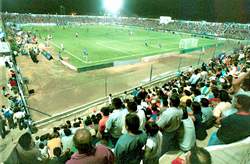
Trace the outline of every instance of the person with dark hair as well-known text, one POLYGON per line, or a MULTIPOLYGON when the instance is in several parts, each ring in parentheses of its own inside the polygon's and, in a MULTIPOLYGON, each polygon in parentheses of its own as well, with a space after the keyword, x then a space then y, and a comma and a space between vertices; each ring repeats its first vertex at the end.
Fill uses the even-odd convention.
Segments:
POLYGON ((175 137, 176 133, 177 135, 177 130, 179 127, 181 123, 181 120, 183 112, 182 110, 178 108, 180 104, 180 100, 178 96, 176 95, 172 95, 170 98, 170 107, 165 110, 159 117, 159 120, 156 122, 158 126, 159 126, 163 133, 163 139, 162 150, 162 154, 163 154, 172 149, 176 149, 178 146, 178 141, 175 137))
POLYGON ((120 98, 114 98, 112 101, 112 103, 115 109, 114 109, 113 113, 110 114, 108 120, 106 122, 105 128, 105 132, 109 132, 111 134, 111 138, 113 145, 115 145, 118 139, 122 134, 122 130, 124 123, 123 119, 128 112, 127 109, 124 109, 123 104, 120 98))
POLYGON ((12 128, 14 129, 15 126, 14 121, 14 116, 13 118, 14 114, 14 113, 11 109, 7 108, 4 112, 3 114, 6 119, 7 120, 9 129, 13 129, 12 128))
POLYGON ((112 101, 112 105, 113 105, 115 109, 119 109, 123 107, 123 104, 120 98, 114 98, 112 101))
POLYGON ((35 145, 30 133, 26 132, 19 138, 18 143, 16 147, 16 148, 18 155, 18 161, 22 164, 32 164, 36 163, 37 164, 43 163, 47 160, 43 158, 39 150, 35 145))
POLYGON ((212 164, 211 156, 209 152, 205 149, 200 147, 193 147, 187 156, 186 161, 187 164, 212 164))
POLYGON ((146 92, 145 88, 140 87, 140 90, 137 96, 139 98, 142 100, 146 100, 145 99, 148 93, 146 92))
POLYGON ((93 123, 90 117, 88 116, 85 121, 84 124, 85 122, 85 127, 88 131, 89 129, 89 133, 90 132, 92 137, 95 137, 96 136, 96 132, 93 126, 93 123))
POLYGON ((71 156, 71 159, 66 162, 66 164, 80 164, 84 163, 103 164, 113 164, 114 162, 114 155, 111 150, 102 145, 98 145, 96 146, 92 145, 92 137, 90 133, 87 129, 78 129, 75 134, 73 138, 73 140, 74 144, 78 151, 71 156))
POLYGON ((202 70, 200 74, 200 80, 198 81, 205 83, 206 82, 208 78, 208 74, 206 66, 202 66, 201 69, 202 70))
POLYGON ((47 145, 42 144, 44 143, 39 143, 39 147, 38 145, 39 149, 39 151, 40 151, 42 156, 44 157, 42 158, 48 158, 49 157, 48 154, 48 149, 47 145))
POLYGON ((101 109, 102 114, 102 118, 99 122, 99 124, 98 131, 102 134, 103 134, 105 129, 105 125, 109 117, 109 113, 110 111, 109 107, 104 107, 102 108, 101 109))
POLYGON ((184 109, 183 112, 182 122, 179 129, 178 130, 179 146, 182 151, 188 151, 195 145, 196 141, 195 129, 194 124, 191 118, 191 117, 188 116, 188 113, 186 109, 184 109))
POLYGON ((35 138, 35 144, 38 148, 40 143, 40 138, 41 137, 37 136, 35 138))
POLYGON ((193 116, 191 116, 192 119, 194 123, 196 135, 196 138, 200 140, 204 140, 205 139, 207 135, 206 128, 202 123, 202 116, 201 107, 199 103, 195 101, 192 104, 193 116))
POLYGON ((205 96, 201 94, 200 90, 198 89, 194 89, 193 94, 194 92, 194 100, 192 101, 200 102, 202 98, 205 98, 205 96))
POLYGON ((188 80, 190 84, 195 86, 198 82, 200 78, 200 76, 199 69, 196 69, 193 73, 189 80, 188 80))
POLYGON ((191 98, 190 100, 189 98, 186 102, 186 108, 189 116, 192 116, 193 114, 193 112, 191 108, 192 102, 191 98))
POLYGON ((64 131, 65 136, 63 136, 61 137, 62 149, 63 152, 67 150, 69 148, 70 150, 73 146, 73 139, 72 141, 73 137, 71 130, 69 128, 65 128, 64 131))
POLYGON ((0 134, 2 139, 4 139, 6 135, 6 131, 5 126, 6 122, 3 116, 0 114, 0 134))
POLYGON ((145 151, 144 155, 143 164, 157 164, 159 163, 159 159, 161 155, 162 139, 162 134, 159 129, 158 125, 154 122, 147 122, 145 125, 146 133, 148 134, 148 138, 145 147, 145 151))
POLYGON ((66 151, 62 153, 62 151, 60 147, 55 147, 53 151, 54 157, 49 160, 48 164, 65 164, 65 163, 70 157, 70 149, 66 149, 66 151))
POLYGON ((219 97, 220 96, 220 92, 218 88, 216 87, 211 87, 212 97, 211 97, 208 99, 211 106, 211 107, 215 108, 213 107, 217 107, 215 106, 221 101, 219 97))
POLYGON ((208 99, 204 98, 202 98, 200 103, 201 103, 202 120, 202 123, 208 128, 212 127, 215 119, 214 120, 213 111, 211 107, 209 107, 209 103, 208 99))
POLYGON ((184 95, 180 98, 181 106, 185 106, 186 102, 188 99, 192 100, 192 94, 188 89, 184 89, 184 95))
POLYGON ((116 163, 119 164, 124 163, 128 163, 139 164, 142 159, 144 154, 143 147, 146 144, 147 136, 145 132, 139 130, 140 122, 139 118, 136 114, 132 113, 128 113, 125 118, 126 128, 128 132, 122 135, 117 142, 114 151, 116 159, 116 163))
MULTIPOLYGON (((146 114, 145 116, 146 108, 147 104, 142 104, 145 103, 141 101, 146 99, 145 98, 143 99, 140 97, 134 97, 134 101, 137 105, 137 108, 136 112, 140 120, 140 130, 143 130, 146 122, 146 114)), ((144 90, 142 87, 141 90, 144 90)))
POLYGON ((99 122, 102 118, 103 117, 101 113, 100 112, 96 114, 96 117, 98 124, 99 122))
MULTIPOLYGON (((148 109, 146 110, 150 112, 148 112, 149 114, 148 113, 150 120, 156 122, 154 121, 158 120, 158 115, 160 112, 159 108, 156 104, 152 104, 151 107, 151 112, 150 109, 148 109)), ((165 100, 163 100, 163 108, 167 106, 164 105, 166 105, 165 100)))
POLYGON ((67 127, 70 128, 71 128, 71 123, 68 119, 66 122, 67 127))
POLYGON ((96 131, 94 132, 98 132, 98 124, 99 122, 95 114, 94 113, 91 117, 91 118, 93 125, 92 125, 94 130, 96 131))
POLYGON ((195 147, 197 146, 193 147, 187 154, 186 152, 185 159, 183 159, 179 157, 178 157, 170 163, 173 164, 212 164, 212 161, 210 153, 205 149, 201 147, 195 147))
POLYGON ((49 152, 48 150, 50 157, 51 157, 55 156, 53 155, 53 151, 55 147, 61 147, 62 143, 61 142, 61 138, 60 140, 59 134, 60 133, 56 132, 51 134, 47 143, 48 148, 49 152))
POLYGON ((237 110, 236 109, 232 107, 231 100, 231 99, 227 91, 225 90, 220 90, 220 94, 219 97, 221 101, 221 102, 216 105, 213 111, 213 115, 217 120, 217 122, 219 122, 221 118, 225 117, 229 115, 237 112, 237 110))
MULTIPOLYGON (((145 124, 146 120, 145 111, 142 109, 139 108, 143 108, 139 105, 137 104, 140 103, 141 103, 141 99, 139 98, 135 98, 133 99, 138 101, 137 102, 135 101, 129 101, 127 104, 128 111, 129 113, 133 113, 137 114, 138 118, 139 116, 140 121, 140 125, 139 129, 142 130, 144 129, 145 124)), ((122 133, 124 134, 126 132, 125 125, 126 124, 124 124, 122 133)), ((125 122, 125 118, 124 116, 124 120, 125 122)))
POLYGON ((231 115, 226 117, 221 120, 221 126, 218 130, 218 131, 212 134, 209 141, 208 145, 228 144, 231 143, 241 140, 250 136, 250 97, 246 95, 239 95, 235 98, 237 99, 236 105, 237 111, 238 109, 237 113, 231 115))

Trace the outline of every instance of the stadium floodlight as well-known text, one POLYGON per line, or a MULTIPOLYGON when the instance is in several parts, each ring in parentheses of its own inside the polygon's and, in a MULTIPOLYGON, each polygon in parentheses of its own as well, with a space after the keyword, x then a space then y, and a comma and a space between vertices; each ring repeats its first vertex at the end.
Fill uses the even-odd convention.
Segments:
POLYGON ((121 9, 123 4, 123 0, 104 0, 104 9, 108 12, 112 14, 116 14, 121 9))

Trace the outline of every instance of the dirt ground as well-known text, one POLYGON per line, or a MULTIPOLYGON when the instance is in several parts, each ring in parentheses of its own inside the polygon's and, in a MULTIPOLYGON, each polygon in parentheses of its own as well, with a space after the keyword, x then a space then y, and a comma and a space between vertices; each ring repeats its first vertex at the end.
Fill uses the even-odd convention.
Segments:
MULTIPOLYGON (((179 61, 179 55, 169 54, 169 56, 163 59, 157 59, 153 61, 144 63, 102 69, 79 73, 72 71, 67 68, 54 58, 53 60, 47 60, 44 56, 40 55, 38 57, 39 63, 33 63, 29 57, 25 56, 19 56, 17 59, 18 64, 21 69, 22 74, 24 78, 28 79, 29 82, 27 86, 28 90, 32 89, 36 92, 28 97, 28 102, 33 120, 39 120, 51 116, 55 114, 77 106, 82 105, 103 97, 107 94, 112 93, 112 94, 132 88, 140 84, 144 79, 149 79, 150 71, 150 66, 153 65, 153 76, 162 73, 173 70, 177 70, 179 61)), ((198 58, 193 56, 186 55, 182 57, 182 66, 196 64, 198 58)))

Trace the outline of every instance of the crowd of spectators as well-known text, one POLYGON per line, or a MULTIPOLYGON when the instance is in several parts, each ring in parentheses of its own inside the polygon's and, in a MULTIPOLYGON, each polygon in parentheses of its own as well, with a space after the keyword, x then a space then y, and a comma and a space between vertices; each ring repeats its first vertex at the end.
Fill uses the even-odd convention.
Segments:
POLYGON ((236 54, 232 55, 228 54, 222 57, 214 58, 207 64, 203 63, 201 68, 194 69, 190 67, 189 72, 183 72, 176 78, 167 82, 160 86, 155 86, 146 89, 142 87, 134 89, 131 94, 126 92, 120 97, 111 97, 111 105, 104 107, 98 112, 86 117, 80 117, 72 121, 68 121, 60 127, 54 127, 52 133, 48 133, 41 136, 36 136, 34 142, 30 133, 25 133, 18 141, 17 149, 21 163, 44 163, 113 163, 140 163, 140 162, 153 164, 159 162, 159 158, 167 152, 174 150, 180 150, 189 154, 186 159, 178 158, 171 162, 175 164, 186 162, 187 163, 211 163, 211 156, 207 150, 196 146, 196 140, 203 140, 208 137, 209 141, 208 146, 212 145, 227 144, 237 142, 250 136, 250 71, 246 64, 250 57, 248 49, 240 49, 236 54), (219 128, 211 136, 207 134, 207 128, 215 127, 219 128))
POLYGON ((195 34, 196 35, 205 35, 215 37, 219 37, 237 39, 246 40, 250 39, 250 24, 228 23, 223 23, 200 21, 195 21, 173 20, 166 24, 161 24, 159 19, 142 18, 134 17, 123 17, 101 16, 83 16, 59 15, 34 14, 3 13, 2 13, 2 18, 4 22, 10 22, 18 24, 37 23, 47 24, 46 23, 61 25, 74 24, 113 24, 131 26, 137 26, 142 27, 153 30, 171 31, 175 31, 195 34))
POLYGON ((199 35, 204 35, 220 37, 247 40, 250 38, 250 25, 248 24, 228 23, 214 23, 202 21, 184 21, 176 20, 172 22, 171 22, 164 26, 167 29, 173 31, 177 31, 182 32, 191 33, 199 35))
POLYGON ((26 128, 31 125, 31 123, 28 115, 25 110, 25 106, 21 97, 18 86, 18 81, 17 83, 18 78, 17 76, 18 72, 16 72, 14 68, 14 64, 11 58, 9 57, 5 57, 5 65, 7 72, 7 84, 1 86, 1 96, 4 101, 4 99, 6 100, 1 103, 6 102, 6 104, 1 104, 0 113, 0 134, 2 139, 4 139, 7 134, 13 129, 17 127, 20 129, 26 128))
POLYGON ((37 58, 37 57, 41 52, 45 51, 40 48, 38 44, 38 40, 36 34, 32 31, 24 31, 16 25, 14 24, 9 24, 6 29, 6 31, 8 34, 8 40, 9 40, 14 57, 21 55, 29 56, 34 63, 38 63, 39 62, 37 58))
MULTIPOLYGON (((38 136, 33 139, 30 133, 26 133, 21 136, 15 149, 19 163, 29 164, 30 163, 49 163, 53 164, 66 163, 119 163, 131 163, 135 164, 140 162, 153 164, 159 162, 159 158, 164 154, 172 150, 180 150, 189 154, 187 159, 177 159, 172 162, 177 164, 186 161, 186 163, 211 163, 211 155, 203 148, 196 147, 196 140, 203 140, 208 137, 210 138, 208 145, 228 144, 239 141, 250 136, 250 87, 250 73, 249 68, 246 63, 250 60, 249 48, 242 47, 239 51, 235 51, 234 55, 229 54, 212 59, 208 64, 203 63, 201 68, 194 69, 190 67, 189 71, 180 73, 175 79, 167 82, 160 86, 154 86, 150 88, 135 88, 131 94, 126 92, 120 97, 114 97, 110 95, 110 105, 102 108, 99 113, 95 113, 90 116, 77 118, 73 121, 67 121, 62 126, 53 128, 53 132, 38 136), (219 129, 210 136, 208 136, 207 130, 214 126, 219 129)), ((6 66, 9 70, 9 84, 2 87, 2 96, 8 98, 9 106, 2 106, 0 121, 1 136, 5 138, 5 123, 7 123, 8 130, 18 125, 20 129, 25 128, 30 125, 28 117, 23 108, 23 103, 17 90, 16 72, 12 68, 13 62, 6 60, 6 66)), ((28 54, 35 63, 36 59, 33 57, 40 53, 36 46, 36 36, 31 33, 18 30, 14 27, 8 32, 12 34, 14 45, 13 49, 16 55, 21 54, 23 55, 28 54), (34 46, 29 47, 30 44, 34 46)), ((25 14, 25 16, 18 14, 5 14, 8 20, 15 19, 24 23, 35 22, 58 22, 65 21, 66 16, 52 16, 25 14)), ((233 33, 228 25, 226 29, 220 25, 211 29, 220 35, 228 33, 233 33)), ((184 29, 192 32, 192 28, 197 32, 199 24, 193 27, 184 23, 180 25, 184 29)), ((155 24, 154 20, 146 20, 137 18, 139 21, 150 24, 155 24)), ((75 16, 75 21, 83 20, 81 16, 75 16)), ((127 18, 127 22, 129 26, 131 18, 127 18)), ((172 25, 177 29, 179 25, 172 25)), ((89 21, 92 22, 92 17, 89 17, 89 21)), ((101 17, 97 18, 106 21, 101 17)))

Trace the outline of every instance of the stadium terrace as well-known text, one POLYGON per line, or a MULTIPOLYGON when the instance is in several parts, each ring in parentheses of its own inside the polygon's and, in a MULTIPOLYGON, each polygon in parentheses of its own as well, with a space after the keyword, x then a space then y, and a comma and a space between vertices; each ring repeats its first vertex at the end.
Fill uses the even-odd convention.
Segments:
POLYGON ((116 4, 117 9, 110 6, 107 0, 106 8, 110 13, 102 16, 59 15, 37 14, 1 13, 0 32, 0 68, 2 73, 1 80, 0 144, 1 162, 8 164, 51 163, 59 164, 64 163, 70 164, 91 163, 99 164, 124 163, 133 164, 137 163, 154 164, 164 163, 181 164, 204 164, 249 163, 250 136, 250 24, 175 20, 168 16, 162 16, 158 19, 133 17, 121 17, 117 14, 122 5, 122 1, 116 4))

